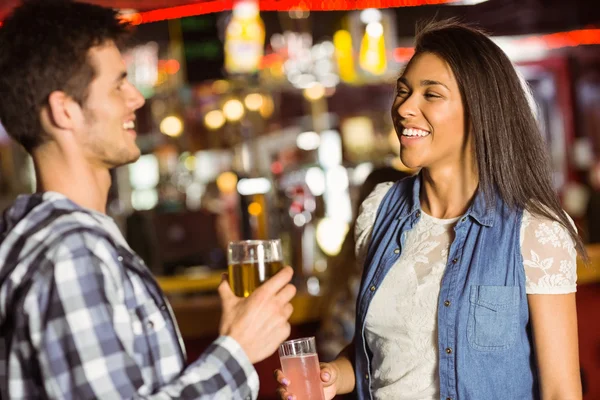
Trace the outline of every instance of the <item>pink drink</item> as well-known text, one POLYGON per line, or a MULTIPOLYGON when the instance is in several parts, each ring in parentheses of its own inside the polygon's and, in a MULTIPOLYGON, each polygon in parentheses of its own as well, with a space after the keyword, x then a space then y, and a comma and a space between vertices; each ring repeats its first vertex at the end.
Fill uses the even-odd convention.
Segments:
POLYGON ((298 400, 323 400, 325 399, 320 378, 320 368, 317 354, 306 354, 308 355, 286 356, 280 358, 283 374, 289 379, 291 383, 287 390, 295 395, 298 400))

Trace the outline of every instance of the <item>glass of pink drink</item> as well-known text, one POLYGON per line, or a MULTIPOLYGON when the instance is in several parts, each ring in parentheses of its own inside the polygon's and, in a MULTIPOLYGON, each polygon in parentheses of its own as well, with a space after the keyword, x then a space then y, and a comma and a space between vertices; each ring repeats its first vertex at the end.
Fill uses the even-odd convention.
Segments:
POLYGON ((320 377, 320 369, 318 357, 316 350, 315 337, 304 338, 286 341, 279 347, 279 353, 282 370, 285 376, 291 382, 288 388, 289 392, 295 395, 298 400, 325 400, 322 383, 320 377))

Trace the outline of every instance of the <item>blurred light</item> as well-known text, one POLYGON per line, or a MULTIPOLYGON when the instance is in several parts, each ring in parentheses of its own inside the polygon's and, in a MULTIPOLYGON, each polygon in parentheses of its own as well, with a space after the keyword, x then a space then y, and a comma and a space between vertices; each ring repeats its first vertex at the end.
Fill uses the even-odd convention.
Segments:
POLYGON ((183 124, 180 118, 173 116, 169 116, 164 118, 160 124, 160 131, 164 134, 173 137, 177 137, 181 135, 183 131, 183 124))
POLYGON ((306 198, 304 202, 304 208, 308 214, 309 216, 310 214, 310 213, 315 211, 316 207, 316 202, 314 198, 308 197, 310 198, 306 198))
POLYGON ((326 171, 326 184, 328 192, 330 191, 341 192, 345 191, 348 187, 349 183, 347 171, 345 167, 341 165, 338 165, 326 171))
POLYGON ((310 74, 300 74, 289 78, 290 82, 296 87, 300 89, 304 89, 308 88, 313 85, 316 81, 316 77, 314 75, 310 74))
POLYGON ((212 110, 205 115, 204 120, 205 125, 211 130, 215 130, 221 128, 225 124, 226 120, 221 110, 212 110))
POLYGON ((282 173, 283 171, 283 166, 281 162, 279 161, 274 161, 271 165, 270 170, 271 168, 271 171, 274 175, 278 175, 282 173))
POLYGON ((186 206, 191 210, 196 210, 201 208, 201 204, 202 196, 205 191, 205 186, 197 182, 193 182, 187 186, 185 191, 186 195, 185 202, 186 200, 186 206))
POLYGON ((352 185, 359 186, 363 184, 369 175, 373 170, 373 164, 368 162, 364 162, 355 167, 352 176, 352 185))
POLYGON ((325 176, 323 172, 320 168, 316 167, 310 167, 306 172, 305 180, 308 187, 311 192, 314 196, 321 196, 325 191, 325 176))
POLYGON ((232 172, 223 172, 217 177, 216 182, 217 186, 222 193, 227 194, 233 193, 236 189, 236 184, 237 186, 238 180, 237 175, 232 172))
POLYGON ((336 74, 332 73, 330 73, 321 77, 320 80, 321 84, 326 88, 325 94, 329 96, 327 88, 328 89, 335 88, 335 87, 339 82, 340 78, 336 74))
POLYGON ((379 22, 370 22, 366 27, 366 31, 368 35, 374 38, 378 38, 382 36, 383 34, 383 25, 379 22))
POLYGON ((317 243, 323 252, 329 256, 336 256, 340 251, 345 237, 349 230, 349 226, 346 222, 329 218, 324 218, 317 224, 316 235, 317 243))
POLYGON ((195 167, 196 160, 195 156, 191 155, 187 156, 184 161, 184 165, 189 171, 193 171, 195 167))
POLYGON ((314 276, 307 278, 307 290, 310 295, 317 296, 320 292, 320 282, 318 278, 314 276))
POLYGON ((315 265, 314 263, 315 269, 316 271, 321 273, 326 271, 328 267, 327 262, 325 259, 322 259, 315 261, 315 265))
POLYGON ((342 145, 340 136, 338 132, 333 130, 328 130, 321 132, 321 143, 318 149, 318 159, 321 165, 326 168, 341 164, 342 160, 342 145))
POLYGON ((248 213, 253 216, 257 216, 261 214, 263 210, 261 205, 260 204, 256 202, 253 202, 248 205, 248 213))
POLYGON ((314 150, 318 148, 320 143, 320 137, 317 132, 309 131, 307 132, 303 132, 298 135, 296 141, 297 147, 303 150, 309 151, 314 150))
POLYGON ((239 100, 235 99, 230 99, 224 103, 223 108, 223 112, 227 120, 232 121, 239 121, 244 115, 244 106, 239 100))
POLYGON ((247 109, 251 111, 258 111, 261 107, 263 104, 263 97, 261 94, 257 93, 251 93, 246 96, 244 100, 244 103, 247 109))
POLYGON ((259 110, 260 115, 264 118, 266 119, 270 117, 273 114, 274 110, 274 103, 271 97, 269 96, 263 96, 263 103, 260 109, 259 110))
POLYGON ((229 82, 225 80, 215 80, 212 85, 212 89, 215 93, 219 94, 223 94, 229 90, 230 86, 229 82))
POLYGON ((265 194, 269 192, 271 188, 271 184, 269 180, 265 178, 248 178, 248 179, 240 179, 237 185, 237 189, 240 194, 245 196, 259 194, 265 194))
POLYGON ((299 213, 294 216, 293 221, 295 226, 300 227, 304 226, 306 223, 306 217, 301 213, 299 213))
POLYGON ((394 48, 393 54, 394 60, 399 63, 407 63, 411 58, 414 54, 415 51, 414 48, 408 47, 399 47, 395 49, 394 48))
POLYGON ((358 116, 356 117, 346 118, 342 124, 342 132, 344 144, 347 149, 356 154, 367 154, 373 151, 376 145, 375 133, 372 119, 364 116, 358 116))
POLYGON ((159 181, 159 165, 157 157, 152 154, 141 155, 136 162, 128 165, 130 183, 133 189, 137 189, 142 190, 155 188, 159 181))
POLYGON ((296 8, 294 9, 290 9, 288 12, 289 17, 292 19, 305 19, 309 17, 310 13, 308 10, 305 10, 296 8))
POLYGON ((353 82, 356 78, 354 63, 351 34, 346 30, 340 30, 336 32, 335 31, 333 43, 335 47, 335 55, 337 63, 339 75, 342 80, 346 82, 353 82))
POLYGON ((368 24, 374 22, 380 22, 382 19, 382 13, 378 9, 372 8, 367 8, 369 9, 364 9, 360 14, 360 21, 364 24, 368 24))
MULTIPOLYGON (((138 25, 142 23, 142 17, 140 13, 133 9, 120 9, 118 17, 120 21, 129 23, 132 25, 138 25)), ((1 21, 0 23, 0 27, 2 25, 1 21)))
POLYGON ((321 51, 326 57, 330 57, 334 54, 335 50, 335 47, 332 41, 326 40, 328 41, 323 41, 320 46, 321 50, 321 51))
MULTIPOLYGON (((198 3, 171 7, 142 12, 142 23, 150 23, 160 21, 221 12, 232 9, 234 2, 218 0, 208 0, 198 3)), ((341 1, 305 0, 301 2, 303 9, 318 11, 351 10, 357 9, 357 2, 353 1, 341 1)), ((385 7, 398 7, 442 4, 451 2, 456 0, 389 0, 385 2, 385 7)), ((292 6, 298 6, 298 1, 264 0, 260 0, 260 8, 264 11, 289 11, 292 6)), ((382 2, 377 1, 376 4, 381 6, 382 2)))
POLYGON ((177 60, 173 59, 170 59, 165 62, 164 66, 166 73, 172 75, 177 73, 180 69, 180 64, 177 60))
POLYGON ((321 83, 315 82, 310 85, 310 86, 305 89, 304 88, 303 94, 306 99, 310 101, 316 101, 324 97, 325 93, 325 89, 323 85, 321 83))
POLYGON ((487 0, 459 0, 452 2, 448 3, 448 5, 463 6, 480 4, 481 3, 489 1, 487 0))
POLYGON ((136 190, 132 191, 131 196, 131 201, 132 207, 136 210, 150 210, 154 208, 158 203, 158 193, 156 189, 146 189, 142 190, 136 190))
POLYGON ((370 22, 367 26, 361 42, 359 54, 359 66, 365 71, 375 75, 381 75, 386 71, 387 65, 387 61, 385 43, 383 32, 383 25, 379 22, 370 22))

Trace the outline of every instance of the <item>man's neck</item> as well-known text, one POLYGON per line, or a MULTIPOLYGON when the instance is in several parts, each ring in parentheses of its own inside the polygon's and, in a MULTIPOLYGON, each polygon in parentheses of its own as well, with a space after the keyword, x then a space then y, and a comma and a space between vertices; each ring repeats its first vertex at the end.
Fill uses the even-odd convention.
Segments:
POLYGON ((89 163, 82 154, 74 152, 66 152, 57 145, 51 143, 44 145, 43 149, 34 150, 33 158, 36 172, 37 186, 37 192, 50 191, 62 194, 81 207, 91 209, 102 213, 106 213, 106 203, 111 182, 109 169, 89 163))

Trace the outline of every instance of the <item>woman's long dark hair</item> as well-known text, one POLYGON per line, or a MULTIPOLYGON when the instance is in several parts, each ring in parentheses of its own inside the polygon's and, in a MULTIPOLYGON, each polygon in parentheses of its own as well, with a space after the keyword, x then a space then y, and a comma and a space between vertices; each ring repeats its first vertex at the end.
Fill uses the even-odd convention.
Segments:
POLYGON ((437 55, 446 61, 452 70, 460 90, 465 112, 465 126, 473 132, 479 177, 479 184, 488 202, 498 193, 509 207, 526 209, 533 214, 559 222, 568 230, 581 257, 587 260, 584 244, 562 208, 552 185, 549 155, 524 87, 512 63, 501 49, 481 31, 453 20, 424 23, 417 28, 415 54, 430 53, 437 55))

